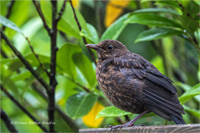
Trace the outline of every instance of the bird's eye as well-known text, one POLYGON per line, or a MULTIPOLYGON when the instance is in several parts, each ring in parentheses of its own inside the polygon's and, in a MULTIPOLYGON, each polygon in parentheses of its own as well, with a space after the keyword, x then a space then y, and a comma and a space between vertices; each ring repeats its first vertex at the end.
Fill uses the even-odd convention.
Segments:
POLYGON ((112 45, 108 45, 107 48, 109 50, 110 50, 114 47, 112 45))

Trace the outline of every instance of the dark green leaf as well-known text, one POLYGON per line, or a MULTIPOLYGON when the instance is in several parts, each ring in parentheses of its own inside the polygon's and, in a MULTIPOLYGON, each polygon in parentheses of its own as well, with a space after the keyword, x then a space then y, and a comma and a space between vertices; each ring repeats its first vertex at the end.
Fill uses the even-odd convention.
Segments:
POLYGON ((145 8, 147 9, 142 9, 134 11, 134 13, 158 13, 156 12, 161 13, 159 12, 170 13, 176 15, 180 15, 182 14, 174 10, 166 8, 145 8))
POLYGON ((152 26, 167 26, 179 28, 183 28, 182 27, 180 24, 173 20, 168 19, 168 18, 153 14, 132 14, 134 15, 130 15, 128 19, 127 18, 126 23, 135 23, 147 25, 152 26))
POLYGON ((83 116, 87 114, 91 110, 97 99, 97 96, 96 95, 83 92, 80 92, 80 93, 73 95, 67 100, 66 107, 67 114, 72 118, 75 119, 83 116))
POLYGON ((73 55, 73 60, 76 65, 82 73, 87 80, 90 86, 91 87, 95 87, 96 83, 97 85, 96 78, 94 68, 93 69, 91 61, 84 55, 85 54, 80 53, 77 53, 73 55))
POLYGON ((68 43, 64 45, 59 49, 59 51, 57 53, 57 63, 59 68, 60 68, 70 76, 73 78, 75 78, 76 74, 76 70, 75 65, 72 58, 73 54, 76 53, 81 52, 81 48, 79 46, 68 43))
POLYGON ((180 97, 179 98, 179 99, 182 105, 183 104, 185 103, 194 97, 198 95, 200 95, 200 83, 191 88, 187 91, 180 97))
POLYGON ((174 35, 178 35, 182 33, 182 32, 177 30, 166 28, 156 28, 152 29, 145 31, 141 33, 140 33, 135 42, 143 41, 147 41, 151 40, 160 39, 164 37, 166 37, 174 35))
POLYGON ((128 19, 129 13, 124 15, 118 19, 108 28, 106 30, 103 34, 100 40, 101 41, 106 40, 104 39, 109 39, 116 40, 126 26, 128 24, 124 22, 128 19))
POLYGON ((127 115, 132 114, 130 112, 126 112, 122 110, 120 110, 120 109, 113 106, 109 106, 111 107, 107 107, 102 110, 97 114, 96 119, 100 118, 101 117, 115 117, 127 115))

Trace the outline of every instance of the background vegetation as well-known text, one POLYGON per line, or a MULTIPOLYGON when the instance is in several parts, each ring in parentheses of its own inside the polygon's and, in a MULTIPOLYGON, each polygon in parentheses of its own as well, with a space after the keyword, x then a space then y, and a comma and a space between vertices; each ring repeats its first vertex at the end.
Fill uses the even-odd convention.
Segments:
MULTIPOLYGON (((17 131, 22 132, 39 132, 43 131, 72 132, 77 131, 81 128, 92 128, 103 127, 107 125, 114 125, 123 123, 135 117, 136 115, 121 111, 113 107, 104 96, 99 87, 95 75, 95 71, 96 53, 87 49, 84 45, 88 43, 95 44, 103 40, 108 39, 118 40, 125 44, 130 51, 140 54, 153 64, 164 74, 173 80, 178 92, 179 99, 184 107, 185 111, 184 119, 187 124, 199 123, 200 115, 199 105, 200 99, 200 66, 199 62, 200 40, 200 29, 199 20, 200 14, 199 9, 200 1, 175 0, 171 1, 155 0, 151 1, 147 0, 137 1, 113 1, 74 0, 72 5, 71 1, 62 0, 56 1, 40 0, 26 1, 4 0, 0 1, 1 45, 1 116, 1 132, 17 131), (98 113, 98 119, 94 119, 98 113)), ((175 124, 172 122, 168 122, 152 113, 139 119, 136 124, 156 125, 175 124)))

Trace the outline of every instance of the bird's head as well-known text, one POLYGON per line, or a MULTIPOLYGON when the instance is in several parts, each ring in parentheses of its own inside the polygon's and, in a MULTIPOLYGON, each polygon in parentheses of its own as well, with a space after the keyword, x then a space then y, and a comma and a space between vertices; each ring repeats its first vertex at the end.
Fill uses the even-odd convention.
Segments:
POLYGON ((86 44, 86 47, 91 48, 97 51, 97 53, 98 59, 105 60, 103 59, 118 57, 128 52, 129 52, 127 48, 120 42, 115 40, 105 40, 103 41, 102 41, 99 43, 95 45, 96 44, 86 44))

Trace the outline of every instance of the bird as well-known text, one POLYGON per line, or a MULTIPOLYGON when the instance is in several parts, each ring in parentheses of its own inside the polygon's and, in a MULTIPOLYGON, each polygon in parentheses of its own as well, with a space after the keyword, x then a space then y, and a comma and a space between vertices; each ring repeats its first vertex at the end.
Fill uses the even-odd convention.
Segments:
POLYGON ((130 52, 122 43, 116 40, 104 40, 95 45, 96 44, 86 44, 85 46, 89 48, 93 49, 97 52, 97 56, 98 60, 96 70, 96 76, 98 83, 107 99, 116 107, 122 110, 136 114, 140 114, 132 120, 122 125, 111 126, 111 129, 115 129, 134 126, 134 124, 139 118, 148 113, 153 112, 159 116, 169 121, 173 121, 177 124, 185 124, 185 121, 183 119, 182 114, 184 114, 184 109, 177 97, 177 90, 173 85, 173 81, 164 75, 152 64, 147 60, 141 56, 135 53, 130 52))

